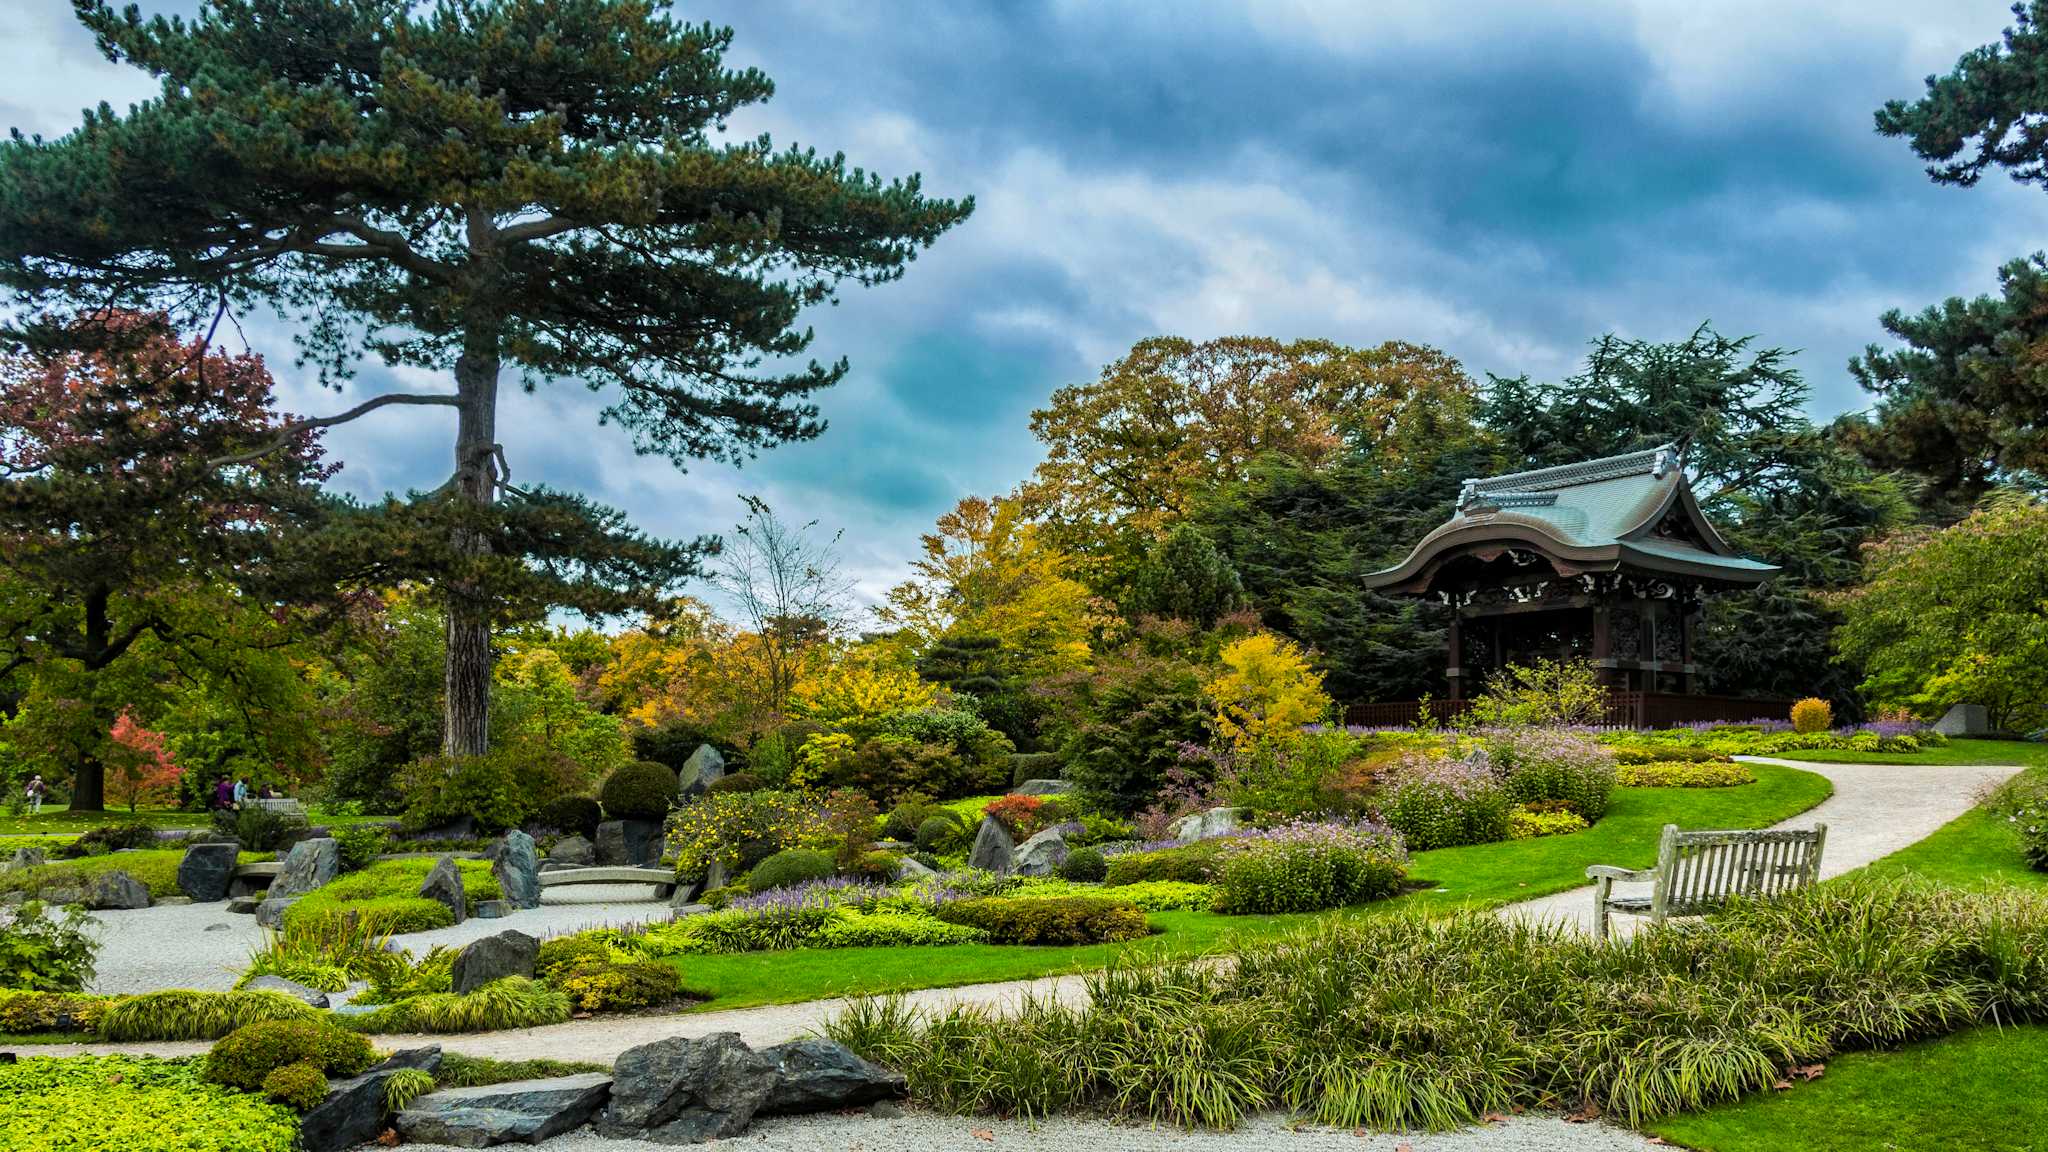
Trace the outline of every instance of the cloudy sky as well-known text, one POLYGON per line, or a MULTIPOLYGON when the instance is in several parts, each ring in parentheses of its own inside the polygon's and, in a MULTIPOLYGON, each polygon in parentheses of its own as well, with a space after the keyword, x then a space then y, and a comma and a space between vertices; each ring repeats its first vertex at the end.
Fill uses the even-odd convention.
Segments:
MULTIPOLYGON (((720 532, 738 517, 740 491, 844 532, 845 566, 870 596, 900 578, 921 531, 961 494, 1007 491, 1039 458, 1026 419, 1058 385, 1082 381, 1145 335, 1323 337, 1364 346, 1394 337, 1443 347, 1475 373, 1565 375, 1600 332, 1677 339, 1701 321, 1798 349, 1817 416, 1864 405, 1843 364, 1879 332, 1881 312, 1989 290, 2000 261, 2048 246, 2048 198, 1995 177, 1973 191, 1933 187, 1906 146, 1872 132, 1872 111, 1999 32, 2008 0, 1671 0, 1664 2, 1161 0, 1146 4, 713 0, 680 10, 736 29, 732 64, 763 67, 779 94, 733 127, 831 151, 887 176, 919 171, 934 194, 976 196, 978 211, 892 286, 855 292, 813 316, 821 357, 850 356, 852 374, 821 401, 832 426, 819 441, 776 449, 741 470, 707 463, 683 474, 594 422, 599 401, 574 384, 505 399, 500 418, 516 480, 588 490, 664 536, 720 532)), ((55 136, 75 126, 81 106, 148 97, 148 82, 99 58, 63 0, 7 0, 0 15, 0 124, 55 136)), ((327 438, 357 493, 439 484, 447 471, 453 413, 395 408, 327 438)), ((279 375, 287 408, 317 414, 347 406, 292 371, 288 333, 258 322, 246 330, 279 375)), ((190 11, 196 0, 141 0, 145 11, 190 11)), ((351 385, 356 395, 393 382, 377 369, 351 385)))

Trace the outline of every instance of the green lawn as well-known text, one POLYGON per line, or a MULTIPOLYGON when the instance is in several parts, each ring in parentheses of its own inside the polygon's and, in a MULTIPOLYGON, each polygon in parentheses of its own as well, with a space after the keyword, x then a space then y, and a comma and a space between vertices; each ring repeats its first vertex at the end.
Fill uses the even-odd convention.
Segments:
POLYGON ((1778 755, 1779 759, 1843 763, 1951 765, 2011 765, 2034 766, 2048 765, 2048 743, 2011 740, 1971 739, 1957 738, 1944 745, 1911 753, 1881 753, 1834 749, 1789 751, 1778 755))
POLYGON ((1205 912, 1154 913, 1149 919, 1162 933, 1137 944, 1063 947, 969 946, 788 951, 674 958, 687 988, 710 999, 699 1010, 1028 978, 1094 968, 1134 948, 1149 954, 1213 952, 1235 939, 1283 932, 1331 915, 1372 915, 1395 909, 1437 909, 1500 904, 1566 890, 1584 883, 1584 867, 1598 862, 1643 868, 1654 862, 1658 835, 1666 822, 1693 828, 1765 826, 1807 810, 1831 794, 1831 785, 1821 776, 1795 769, 1757 764, 1757 783, 1729 789, 1618 788, 1608 814, 1594 827, 1579 834, 1417 853, 1409 874, 1433 886, 1392 901, 1334 913, 1263 917, 1227 917, 1205 912))
MULTIPOLYGON (((47 804, 39 814, 16 816, 0 815, 0 836, 74 836, 101 825, 143 823, 159 829, 201 828, 212 826, 210 813, 168 809, 141 809, 132 813, 122 809, 112 809, 102 812, 73 812, 63 806, 47 804)), ((339 816, 314 808, 309 810, 309 818, 313 824, 327 825, 359 823, 390 818, 375 816, 339 816)))
POLYGON ((1854 1053, 1832 1059, 1820 1079, 1697 1114, 1679 1116, 1647 1125, 1646 1130, 1676 1144, 1709 1152, 1860 1152, 1958 1150, 1977 1152, 2048 1152, 2048 1026, 1977 1029, 1889 1052, 1854 1053))

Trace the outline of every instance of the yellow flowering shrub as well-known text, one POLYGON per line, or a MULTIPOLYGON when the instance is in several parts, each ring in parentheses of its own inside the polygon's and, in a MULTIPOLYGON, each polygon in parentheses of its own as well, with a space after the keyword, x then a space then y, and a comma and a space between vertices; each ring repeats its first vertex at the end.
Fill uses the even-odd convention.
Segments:
POLYGON ((937 687, 920 679, 913 668, 851 654, 798 681, 792 689, 792 714, 825 726, 857 728, 889 713, 927 708, 937 701, 937 687))

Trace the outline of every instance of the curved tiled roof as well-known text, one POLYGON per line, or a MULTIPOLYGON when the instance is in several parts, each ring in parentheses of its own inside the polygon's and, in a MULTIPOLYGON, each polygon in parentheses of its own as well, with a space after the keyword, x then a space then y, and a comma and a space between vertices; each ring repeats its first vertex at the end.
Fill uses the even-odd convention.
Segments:
POLYGON ((1779 569, 1737 555, 1699 511, 1674 446, 1668 446, 1573 464, 1465 481, 1455 516, 1425 536, 1401 564, 1366 576, 1367 587, 1419 592, 1426 589, 1441 561, 1461 555, 1518 547, 1542 552, 1558 569, 1579 572, 1634 570, 1739 586, 1757 585, 1779 569), (1674 515, 1682 520, 1693 539, 1657 533, 1674 515))

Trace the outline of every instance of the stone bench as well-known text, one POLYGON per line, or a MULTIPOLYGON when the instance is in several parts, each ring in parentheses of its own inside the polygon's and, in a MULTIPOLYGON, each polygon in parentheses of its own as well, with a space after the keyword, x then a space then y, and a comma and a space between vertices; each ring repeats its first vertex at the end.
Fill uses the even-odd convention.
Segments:
POLYGON ((650 884, 656 887, 655 899, 665 899, 672 895, 676 881, 674 873, 668 869, 628 866, 596 866, 588 867, 550 869, 538 872, 539 884, 542 889, 572 885, 595 884, 650 884))

